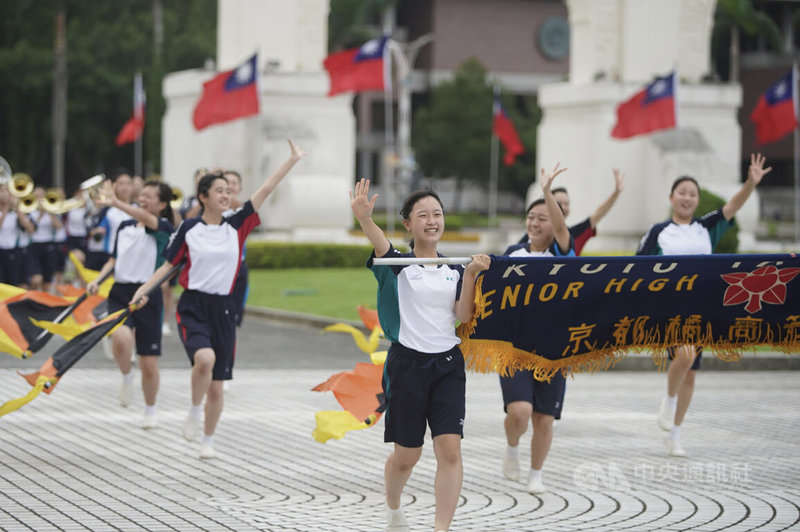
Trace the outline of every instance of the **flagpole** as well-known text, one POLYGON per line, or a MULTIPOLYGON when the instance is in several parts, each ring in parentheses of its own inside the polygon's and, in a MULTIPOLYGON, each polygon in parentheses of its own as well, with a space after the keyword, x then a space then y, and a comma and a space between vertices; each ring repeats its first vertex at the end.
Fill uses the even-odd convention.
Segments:
MULTIPOLYGON (((490 175, 488 205, 488 226, 490 229, 497 226, 498 181, 499 165, 499 140, 492 127, 490 159, 490 175)), ((493 87, 493 102, 492 111, 493 109, 492 120, 499 111, 498 106, 500 95, 500 88, 496 83, 493 87)))
POLYGON ((394 135, 393 102, 392 55, 389 44, 393 42, 390 38, 384 49, 385 86, 384 97, 385 131, 385 146, 387 159, 386 170, 386 181, 384 187, 386 194, 386 228, 389 233, 393 233, 395 226, 395 211, 396 205, 395 192, 396 170, 397 153, 394 147, 395 139, 394 135))
MULTIPOLYGON (((142 142, 143 132, 137 136, 134 145, 134 175, 144 177, 142 174, 142 142)), ((134 80, 134 113, 140 112, 136 105, 141 105, 141 102, 138 102, 139 96, 139 92, 143 90, 142 83, 142 75, 141 71, 137 71, 134 80)))
MULTIPOLYGON (((794 239, 795 245, 800 245, 800 135, 798 132, 798 126, 793 129, 793 166, 794 188, 794 239)), ((792 87, 793 107, 796 118, 798 113, 798 90, 797 86, 798 82, 797 66, 795 62, 792 67, 793 71, 792 80, 792 87)))

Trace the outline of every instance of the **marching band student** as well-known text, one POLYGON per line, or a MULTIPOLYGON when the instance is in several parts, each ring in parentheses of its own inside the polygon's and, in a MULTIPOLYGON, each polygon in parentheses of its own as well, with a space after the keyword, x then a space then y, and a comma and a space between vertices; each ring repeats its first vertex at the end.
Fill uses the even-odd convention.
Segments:
POLYGON ((164 255, 167 260, 133 296, 131 302, 147 299, 143 296, 175 265, 187 261, 180 274, 179 281, 184 290, 178 302, 177 315, 180 336, 193 367, 191 375, 191 408, 183 426, 183 437, 194 442, 200 431, 204 397, 205 403, 204 435, 200 447, 200 458, 213 458, 216 454, 213 445, 215 429, 223 409, 223 381, 232 379, 236 331, 235 320, 236 305, 231 295, 245 240, 250 231, 261 222, 257 212, 268 196, 305 153, 290 140, 291 155, 255 192, 242 209, 229 217, 223 217, 223 213, 230 207, 230 193, 228 184, 221 173, 207 174, 198 181, 197 197, 203 207, 201 217, 185 220, 172 236, 164 255))
MULTIPOLYGON (((502 464, 503 474, 510 480, 518 481, 520 472, 519 453, 519 443, 521 436, 526 432, 529 418, 534 429, 531 441, 531 466, 527 483, 527 491, 534 494, 544 493, 546 489, 542 481, 543 465, 552 444, 554 420, 561 418, 566 378, 559 372, 552 376, 550 382, 536 381, 531 370, 517 370, 512 376, 499 376, 506 415, 504 423, 507 445, 502 464)), ((544 197, 533 202, 527 209, 526 228, 529 242, 510 246, 503 255, 515 257, 575 256, 574 245, 570 232, 565 223, 563 210, 551 191, 551 185, 555 177, 566 170, 557 166, 548 175, 541 169, 542 179, 541 184, 544 197)))
POLYGON ((11 285, 15 285, 19 282, 20 254, 17 246, 22 233, 33 232, 34 228, 27 216, 19 214, 16 209, 16 199, 10 193, 7 185, 3 184, 0 187, 0 282, 11 285))
MULTIPOLYGON (((81 263, 85 263, 87 250, 88 223, 87 216, 88 212, 85 204, 68 211, 65 215, 65 227, 67 235, 67 246, 68 250, 74 253, 77 258, 81 263)), ((72 197, 81 198, 81 192, 79 188, 72 197)))
MULTIPOLYGON (((67 234, 65 226, 66 217, 63 214, 59 215, 62 224, 54 230, 53 244, 54 250, 54 277, 56 290, 62 283, 66 264, 67 252, 67 234)), ((63 201, 64 197, 64 192, 62 188, 57 189, 59 199, 63 201)))
MULTIPOLYGON (((699 218, 694 218, 700 197, 700 189, 696 180, 689 176, 682 176, 676 179, 672 186, 669 198, 672 206, 672 216, 670 220, 652 225, 640 242, 636 255, 683 255, 710 254, 725 232, 732 224, 732 219, 762 179, 772 168, 764 168, 765 156, 752 154, 746 181, 742 186, 724 206, 699 218)), ((672 347, 668 351, 671 360, 667 374, 667 394, 662 400, 658 416, 658 424, 662 430, 669 431, 665 440, 669 456, 683 457, 686 453, 680 442, 680 428, 689 407, 695 386, 696 373, 701 367, 702 346, 682 345, 672 347)))
MULTIPOLYGON (((131 219, 120 222, 112 255, 100 272, 99 277, 113 270, 115 281, 108 298, 109 313, 125 308, 135 292, 164 261, 162 253, 173 230, 170 202, 172 195, 171 188, 162 182, 150 181, 143 185, 139 198, 139 207, 121 201, 112 194, 108 197, 99 199, 98 203, 112 206, 130 215, 131 219)), ((161 323, 163 308, 160 291, 156 291, 147 304, 132 313, 112 335, 112 352, 123 377, 118 396, 121 406, 128 407, 133 399, 133 375, 131 369, 131 354, 135 339, 135 351, 138 355, 142 374, 142 388, 146 406, 141 426, 144 430, 154 428, 157 423, 156 399, 159 386, 158 358, 161 354, 161 323)), ((87 291, 91 294, 97 293, 99 286, 96 279, 87 285, 87 291)))
POLYGON ((437 195, 428 189, 414 192, 407 198, 401 211, 404 226, 412 235, 412 253, 404 255, 395 249, 371 217, 378 194, 369 197, 369 180, 361 179, 350 194, 352 211, 375 250, 367 263, 378 281, 378 306, 381 326, 392 343, 384 367, 383 388, 387 403, 384 440, 395 445, 385 464, 385 481, 388 530, 408 530, 407 522, 400 506, 402 492, 422 451, 427 423, 430 427, 437 464, 435 483, 435 530, 447 530, 453 518, 460 494, 463 480, 461 444, 465 414, 465 374, 463 357, 458 345, 461 341, 455 332, 456 320, 470 322, 474 309, 475 279, 479 272, 488 269, 491 261, 487 255, 474 255, 468 266, 375 266, 372 258, 389 256, 438 257, 437 244, 441 238, 445 227, 443 207, 437 195))
POLYGON ((46 212, 42 206, 46 190, 40 187, 36 187, 33 192, 38 202, 38 208, 28 216, 35 226, 35 230, 31 235, 30 250, 28 256, 29 264, 30 282, 32 290, 40 290, 49 291, 51 282, 56 268, 56 253, 54 241, 55 231, 63 226, 61 218, 57 215, 46 212))

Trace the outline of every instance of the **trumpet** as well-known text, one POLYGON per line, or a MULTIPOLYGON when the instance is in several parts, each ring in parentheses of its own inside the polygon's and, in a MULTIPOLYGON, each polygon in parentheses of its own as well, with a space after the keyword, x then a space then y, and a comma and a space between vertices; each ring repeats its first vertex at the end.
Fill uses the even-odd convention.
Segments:
POLYGON ((184 196, 182 190, 175 186, 171 186, 172 194, 172 198, 170 202, 170 207, 174 210, 179 209, 182 205, 184 200, 184 196))
POLYGON ((34 182, 30 175, 20 172, 11 175, 11 185, 9 190, 12 195, 18 198, 22 198, 31 194, 34 188, 34 182))

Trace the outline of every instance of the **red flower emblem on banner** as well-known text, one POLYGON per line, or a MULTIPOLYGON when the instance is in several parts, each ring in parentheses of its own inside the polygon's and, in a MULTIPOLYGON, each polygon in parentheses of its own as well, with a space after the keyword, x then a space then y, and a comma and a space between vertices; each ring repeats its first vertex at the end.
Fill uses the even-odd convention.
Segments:
POLYGON ((724 307, 741 304, 747 302, 745 309, 751 314, 760 311, 763 303, 776 304, 784 304, 787 292, 786 284, 800 273, 800 268, 786 268, 779 270, 775 265, 768 265, 747 273, 738 273, 722 274, 721 277, 730 285, 726 288, 723 298, 724 307))

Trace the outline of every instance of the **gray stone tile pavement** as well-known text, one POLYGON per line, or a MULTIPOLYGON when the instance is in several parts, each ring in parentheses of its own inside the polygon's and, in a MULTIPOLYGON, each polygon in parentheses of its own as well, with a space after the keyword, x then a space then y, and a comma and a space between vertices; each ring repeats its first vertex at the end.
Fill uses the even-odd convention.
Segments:
MULTIPOLYGON (((140 391, 128 409, 117 405, 118 372, 98 353, 91 353, 65 376, 51 396, 42 396, 19 411, 0 418, 0 530, 194 530, 371 531, 384 529, 382 465, 391 448, 382 441, 382 426, 349 433, 343 440, 320 444, 311 438, 315 411, 340 409, 332 394, 309 391, 333 373, 366 359, 345 335, 318 335, 314 328, 277 324, 251 318, 240 336, 238 365, 216 436, 217 459, 199 461, 195 444, 184 441, 179 430, 189 402, 189 367, 173 340, 166 341, 159 406, 159 426, 150 432, 137 428, 143 405, 140 391)), ((524 492, 524 485, 506 480, 500 472, 504 444, 501 394, 495 375, 468 375, 467 415, 463 445, 465 477, 461 501, 452 526, 453 531, 787 530, 800 528, 800 373, 789 371, 703 371, 699 377, 692 408, 682 430, 688 459, 666 458, 655 416, 667 377, 661 372, 615 370, 577 377, 568 382, 564 411, 543 476, 549 492, 537 497, 524 492)), ((413 530, 432 530, 434 458, 429 440, 405 491, 403 505, 413 530)), ((0 359, 0 402, 24 394, 29 388, 13 369, 39 367, 46 353, 34 361, 0 359)))

